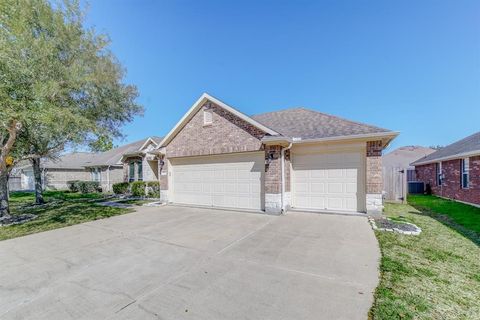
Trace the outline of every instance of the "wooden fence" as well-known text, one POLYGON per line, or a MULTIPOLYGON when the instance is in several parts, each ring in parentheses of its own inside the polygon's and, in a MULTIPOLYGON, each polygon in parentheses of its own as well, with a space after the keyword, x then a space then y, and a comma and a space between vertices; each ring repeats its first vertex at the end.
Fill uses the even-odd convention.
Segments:
POLYGON ((407 169, 403 168, 387 167, 383 167, 383 183, 385 194, 385 200, 389 201, 400 202, 405 202, 407 193, 407 169))

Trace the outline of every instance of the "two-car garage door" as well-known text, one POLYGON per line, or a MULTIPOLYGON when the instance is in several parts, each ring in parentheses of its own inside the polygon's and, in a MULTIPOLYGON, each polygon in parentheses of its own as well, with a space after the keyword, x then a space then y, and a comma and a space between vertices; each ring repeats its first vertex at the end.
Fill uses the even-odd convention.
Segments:
POLYGON ((293 171, 292 188, 293 193, 292 206, 299 209, 320 210, 349 211, 357 212, 365 210, 364 180, 364 170, 365 166, 363 152, 333 152, 331 153, 322 153, 292 154, 292 167, 293 171))
POLYGON ((264 201, 263 187, 264 167, 264 152, 255 152, 247 153, 211 156, 181 158, 171 159, 171 174, 173 182, 172 202, 183 204, 188 204, 221 207, 262 210, 264 201))

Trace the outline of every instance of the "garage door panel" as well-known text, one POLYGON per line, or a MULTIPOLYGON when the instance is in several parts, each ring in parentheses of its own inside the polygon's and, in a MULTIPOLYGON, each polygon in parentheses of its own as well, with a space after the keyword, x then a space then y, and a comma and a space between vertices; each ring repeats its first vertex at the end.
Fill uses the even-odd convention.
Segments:
POLYGON ((256 209, 263 209, 263 193, 264 157, 263 153, 243 154, 221 156, 211 156, 191 158, 170 159, 172 167, 173 177, 173 201, 177 203, 196 204, 211 206, 256 209), (193 184, 202 186, 195 195, 191 190, 193 184))
POLYGON ((326 210, 357 211, 362 211, 364 207, 364 192, 363 188, 364 174, 364 168, 363 153, 360 151, 356 152, 343 152, 299 154, 292 153, 292 179, 293 197, 292 202, 294 207, 307 209, 326 210))

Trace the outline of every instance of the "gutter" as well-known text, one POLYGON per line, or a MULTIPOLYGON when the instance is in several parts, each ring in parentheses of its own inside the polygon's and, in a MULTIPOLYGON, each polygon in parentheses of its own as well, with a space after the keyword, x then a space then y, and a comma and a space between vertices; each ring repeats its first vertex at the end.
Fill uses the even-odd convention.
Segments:
POLYGON ((285 151, 290 149, 292 147, 292 143, 291 143, 286 147, 281 149, 281 212, 284 213, 285 213, 285 165, 285 151))

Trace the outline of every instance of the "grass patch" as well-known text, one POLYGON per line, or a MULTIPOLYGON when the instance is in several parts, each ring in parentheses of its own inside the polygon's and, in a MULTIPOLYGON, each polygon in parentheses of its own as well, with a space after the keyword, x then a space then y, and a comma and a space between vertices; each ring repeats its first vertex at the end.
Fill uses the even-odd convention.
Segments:
MULTIPOLYGON (((480 319, 480 247, 453 226, 459 226, 475 236, 480 217, 477 213, 470 217, 464 216, 475 212, 477 208, 468 208, 463 213, 457 208, 451 212, 445 208, 451 208, 452 204, 443 204, 432 198, 422 199, 416 195, 412 202, 417 206, 398 204, 386 204, 385 213, 387 217, 413 223, 423 229, 419 236, 409 236, 396 233, 375 231, 382 253, 380 268, 382 277, 375 293, 375 301, 370 312, 370 318, 375 319, 480 319), (449 224, 439 220, 437 215, 442 215, 449 219, 449 224), (426 206, 432 201, 436 204, 434 208, 426 206), (437 205, 442 211, 437 213, 437 205), (424 207, 417 204, 421 202, 424 207)), ((462 207, 466 205, 455 203, 462 207)))
POLYGON ((35 233, 54 229, 85 222, 109 217, 130 212, 129 209, 100 206, 94 202, 103 199, 104 195, 99 193, 85 194, 60 191, 44 191, 45 205, 38 206, 34 205, 34 194, 31 192, 12 192, 10 197, 11 215, 28 214, 37 215, 36 219, 30 221, 22 224, 0 227, 0 240, 9 239, 35 233))
POLYGON ((409 195, 408 200, 409 204, 426 214, 431 214, 443 220, 448 217, 450 221, 458 225, 480 234, 480 208, 450 200, 441 198, 435 196, 415 195, 409 195))

